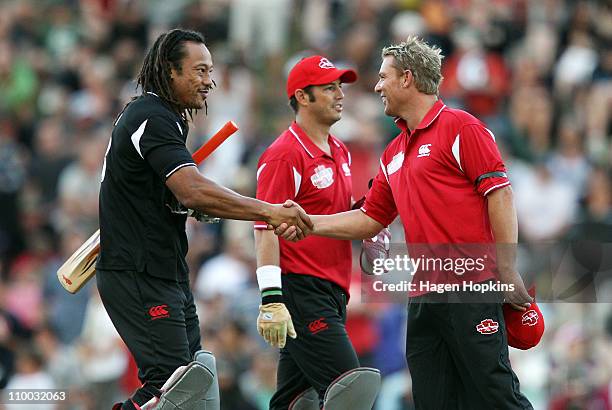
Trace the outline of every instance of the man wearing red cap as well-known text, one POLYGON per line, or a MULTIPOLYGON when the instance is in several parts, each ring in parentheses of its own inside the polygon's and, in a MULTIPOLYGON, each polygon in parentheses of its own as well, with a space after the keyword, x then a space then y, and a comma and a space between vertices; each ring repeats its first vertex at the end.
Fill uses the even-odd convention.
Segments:
MULTIPOLYGON (((359 368, 358 358, 345 330, 346 310, 351 269, 351 241, 312 236, 299 243, 280 240, 267 228, 267 222, 255 223, 255 233, 257 253, 257 279, 263 297, 257 324, 259 332, 268 343, 281 348, 278 368, 277 391, 270 401, 270 409, 317 408, 325 402, 325 408, 343 408, 340 404, 325 401, 349 385, 370 384, 368 388, 357 387, 358 393, 370 393, 371 398, 364 397, 365 408, 370 409, 376 394, 380 375, 375 369, 359 368), (341 376, 345 376, 343 384, 330 385, 341 376)), ((353 70, 336 68, 326 57, 312 56, 301 60, 290 71, 287 83, 287 96, 291 107, 295 113, 295 120, 269 147, 260 157, 257 173, 257 198, 279 204, 290 199, 300 204, 308 214, 332 214, 349 210, 352 204, 351 157, 345 145, 329 133, 331 126, 341 118, 344 96, 341 84, 356 82, 357 76, 353 70)))

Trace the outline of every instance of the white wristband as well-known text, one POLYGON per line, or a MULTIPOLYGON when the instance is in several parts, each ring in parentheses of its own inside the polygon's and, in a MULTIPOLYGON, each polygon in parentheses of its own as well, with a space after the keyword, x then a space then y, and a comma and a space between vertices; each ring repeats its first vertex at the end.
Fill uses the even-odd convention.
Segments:
POLYGON ((256 271, 257 279, 260 291, 269 288, 282 288, 281 275, 281 269, 279 266, 271 265, 266 265, 259 267, 256 271))

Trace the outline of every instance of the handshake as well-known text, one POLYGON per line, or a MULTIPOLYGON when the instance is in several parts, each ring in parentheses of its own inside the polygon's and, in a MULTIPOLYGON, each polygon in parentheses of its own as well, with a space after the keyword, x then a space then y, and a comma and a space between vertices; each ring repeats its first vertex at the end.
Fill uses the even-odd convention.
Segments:
POLYGON ((286 200, 283 204, 272 205, 267 222, 268 224, 268 230, 274 230, 275 234, 286 240, 294 242, 303 239, 307 236, 312 233, 314 229, 314 225, 310 218, 302 208, 296 203, 290 200, 286 200))

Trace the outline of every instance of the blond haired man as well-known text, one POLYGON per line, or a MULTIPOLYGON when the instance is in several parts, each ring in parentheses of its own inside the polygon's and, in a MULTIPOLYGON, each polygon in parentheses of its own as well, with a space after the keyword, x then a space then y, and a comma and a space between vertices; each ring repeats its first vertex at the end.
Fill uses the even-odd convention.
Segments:
MULTIPOLYGON (((442 78, 440 50, 410 36, 405 42, 383 48, 381 66, 375 91, 381 95, 385 114, 394 118, 400 133, 387 147, 381 158, 381 167, 361 209, 338 214, 313 216, 314 234, 341 239, 370 238, 400 215, 404 228, 408 250, 412 257, 424 254, 433 257, 447 256, 448 249, 476 258, 482 256, 489 261, 479 270, 476 264, 460 275, 439 268, 417 269, 412 282, 408 315, 406 356, 413 380, 413 393, 417 409, 532 409, 531 403, 520 393, 518 380, 511 368, 508 356, 508 344, 502 309, 502 298, 514 309, 524 311, 532 301, 516 268, 514 246, 517 242, 517 219, 509 180, 492 132, 481 122, 467 112, 447 107, 437 95, 442 78), (453 285, 469 282, 479 284, 504 284, 503 291, 491 293, 485 304, 480 296, 469 291, 428 292, 423 283, 453 285), (444 255, 437 254, 442 248, 444 255)), ((294 239, 294 228, 276 230, 288 239, 294 239)))

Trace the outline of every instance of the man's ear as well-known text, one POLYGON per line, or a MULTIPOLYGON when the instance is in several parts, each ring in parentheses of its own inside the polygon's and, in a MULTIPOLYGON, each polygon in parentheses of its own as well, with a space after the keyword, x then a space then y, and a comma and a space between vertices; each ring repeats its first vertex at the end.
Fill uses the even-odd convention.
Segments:
POLYGON ((179 76, 179 71, 172 65, 174 64, 169 64, 170 66, 170 79, 172 80, 179 76))
POLYGON ((305 91, 303 89, 299 89, 295 91, 294 95, 298 104, 301 105, 306 105, 308 104, 303 104, 309 102, 310 99, 309 98, 305 91))
POLYGON ((413 83, 414 79, 413 74, 411 70, 404 70, 402 74, 402 79, 401 84, 403 88, 409 88, 412 83, 413 83))

